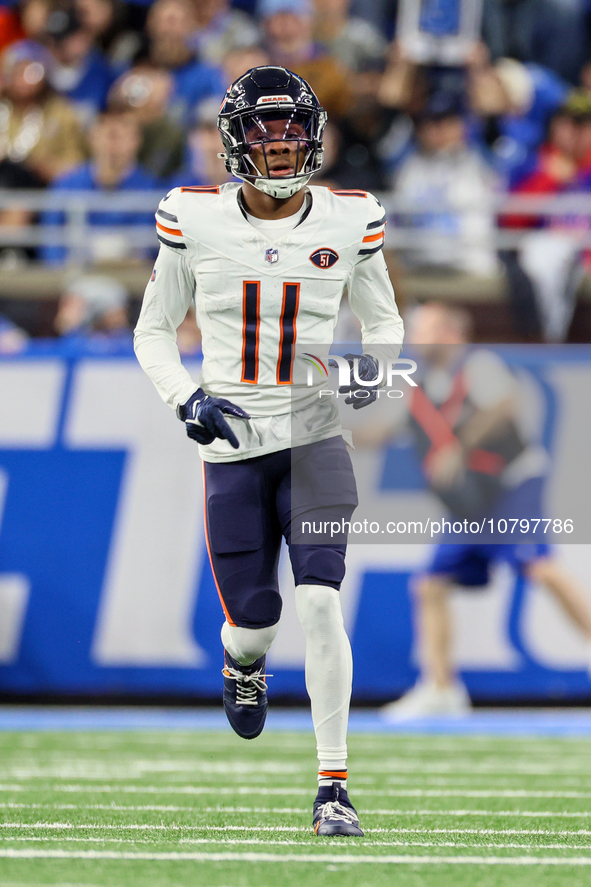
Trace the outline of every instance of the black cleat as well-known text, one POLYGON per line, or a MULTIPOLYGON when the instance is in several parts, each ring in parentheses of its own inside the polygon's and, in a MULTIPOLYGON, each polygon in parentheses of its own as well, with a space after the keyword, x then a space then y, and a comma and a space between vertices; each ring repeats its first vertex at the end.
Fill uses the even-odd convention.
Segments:
POLYGON ((225 666, 222 671, 224 678, 223 705, 229 722, 235 732, 244 739, 254 739, 262 732, 265 722, 268 705, 267 700, 267 687, 264 679, 269 676, 265 674, 265 663, 266 657, 262 656, 249 666, 242 666, 228 654, 225 650, 225 666))
POLYGON ((340 783, 335 782, 330 786, 320 786, 313 807, 313 825, 315 834, 319 836, 364 836, 364 832, 360 828, 357 814, 349 799, 347 792, 340 783))

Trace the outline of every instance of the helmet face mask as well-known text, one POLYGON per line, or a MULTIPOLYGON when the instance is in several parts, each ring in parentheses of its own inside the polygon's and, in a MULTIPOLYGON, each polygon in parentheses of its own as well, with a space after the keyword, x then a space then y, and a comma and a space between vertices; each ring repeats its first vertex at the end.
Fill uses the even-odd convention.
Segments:
POLYGON ((229 88, 218 117, 218 124, 225 150, 221 156, 226 162, 226 168, 234 176, 248 182, 261 191, 277 198, 288 198, 305 186, 314 172, 320 169, 323 159, 322 136, 326 121, 326 112, 321 108, 315 95, 307 83, 296 75, 281 67, 265 66, 247 72, 229 88))

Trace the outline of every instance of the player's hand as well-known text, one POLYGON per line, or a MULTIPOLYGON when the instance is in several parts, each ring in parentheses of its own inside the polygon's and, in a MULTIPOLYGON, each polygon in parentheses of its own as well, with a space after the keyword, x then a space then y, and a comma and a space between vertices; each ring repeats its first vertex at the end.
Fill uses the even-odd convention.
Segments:
POLYGON ((206 394, 200 387, 186 403, 177 407, 177 417, 185 422, 187 435, 192 439, 203 445, 211 444, 217 438, 228 440, 231 446, 236 449, 239 447, 239 441, 224 417, 224 415, 229 415, 244 419, 249 419, 250 415, 236 405, 225 399, 213 397, 206 394))
MULTIPOLYGON (((346 354, 345 359, 349 362, 350 370, 350 381, 348 385, 340 386, 339 394, 347 394, 351 395, 345 399, 345 404, 352 404, 356 410, 366 406, 376 400, 379 383, 376 383, 373 387, 368 385, 362 385, 354 379, 354 360, 358 361, 357 375, 360 380, 370 382, 378 378, 379 368, 377 360, 370 355, 364 354, 360 355, 346 354), (358 397, 356 393, 362 391, 366 393, 358 397)), ((337 366, 336 361, 329 361, 329 366, 337 366)))

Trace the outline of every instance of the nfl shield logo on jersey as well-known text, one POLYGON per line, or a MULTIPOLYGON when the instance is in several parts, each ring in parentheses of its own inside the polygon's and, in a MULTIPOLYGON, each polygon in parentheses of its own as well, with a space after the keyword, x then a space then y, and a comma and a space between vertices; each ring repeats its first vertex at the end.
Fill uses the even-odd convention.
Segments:
POLYGON ((267 248, 265 252, 265 258, 268 263, 273 264, 278 261, 278 250, 273 248, 267 248))

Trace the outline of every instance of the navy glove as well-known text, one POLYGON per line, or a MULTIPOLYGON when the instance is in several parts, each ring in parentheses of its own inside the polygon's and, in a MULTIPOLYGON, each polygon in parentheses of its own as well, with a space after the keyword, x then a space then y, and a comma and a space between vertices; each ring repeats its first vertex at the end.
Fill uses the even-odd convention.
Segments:
POLYGON ((178 418, 185 422, 187 434, 190 438, 203 445, 211 444, 215 438, 226 439, 236 450, 239 446, 238 439, 225 419, 224 414, 244 419, 251 418, 246 412, 226 399, 213 397, 206 394, 200 387, 189 399, 185 404, 178 405, 176 410, 178 418))
MULTIPOLYGON (((349 362, 350 370, 350 381, 348 385, 340 386, 339 394, 347 394, 351 395, 345 399, 345 404, 352 404, 355 410, 362 408, 375 401, 377 397, 378 382, 374 387, 362 385, 355 380, 353 374, 354 360, 358 360, 358 367, 357 374, 359 379, 369 382, 378 378, 379 370, 378 361, 370 355, 366 354, 359 355, 345 354, 345 359, 349 362), (366 391, 363 396, 354 396, 357 391, 366 391)), ((329 365, 337 367, 336 361, 329 361, 329 365)))

